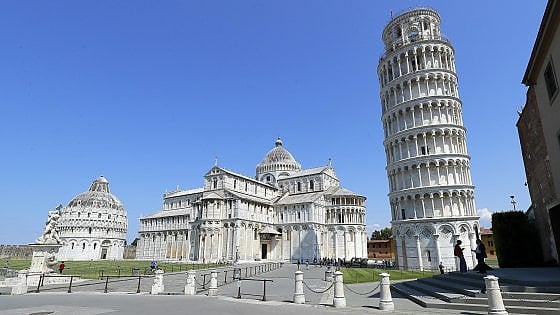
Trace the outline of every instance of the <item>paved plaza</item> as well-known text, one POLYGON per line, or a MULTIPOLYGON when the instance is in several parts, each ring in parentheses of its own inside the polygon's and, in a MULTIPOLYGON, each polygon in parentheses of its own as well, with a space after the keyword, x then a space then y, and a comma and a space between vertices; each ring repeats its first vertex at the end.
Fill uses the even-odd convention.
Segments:
MULTIPOLYGON (((249 279, 270 279, 274 282, 267 282, 266 301, 262 302, 263 285, 261 281, 244 280, 240 283, 242 299, 237 299, 239 288, 237 282, 232 282, 233 268, 218 268, 219 292, 217 297, 207 297, 203 288, 203 276, 208 270, 197 271, 198 295, 194 296, 181 295, 186 281, 186 273, 169 273, 164 276, 165 295, 149 295, 153 278, 142 278, 140 294, 136 294, 138 283, 137 279, 113 281, 108 284, 108 293, 104 293, 105 281, 85 281, 72 287, 72 293, 67 293, 67 286, 46 286, 41 289, 41 293, 31 293, 20 296, 0 296, 0 315, 15 314, 78 314, 82 315, 105 314, 193 314, 202 313, 206 315, 217 314, 245 314, 253 312, 264 312, 268 314, 298 314, 302 312, 309 314, 342 313, 346 314, 385 313, 378 309, 379 295, 378 282, 358 284, 346 284, 345 291, 348 307, 340 309, 332 308, 333 290, 330 282, 324 281, 324 267, 310 266, 308 271, 304 265, 300 267, 304 274, 306 305, 297 305, 292 303, 294 288, 294 273, 297 269, 297 265, 287 264, 278 269, 257 275, 250 275, 264 266, 255 264, 238 265, 244 278, 247 271, 249 279), (227 270, 227 283, 224 282, 227 270)), ((393 296, 397 314, 466 314, 460 311, 425 309, 403 297, 393 296)))

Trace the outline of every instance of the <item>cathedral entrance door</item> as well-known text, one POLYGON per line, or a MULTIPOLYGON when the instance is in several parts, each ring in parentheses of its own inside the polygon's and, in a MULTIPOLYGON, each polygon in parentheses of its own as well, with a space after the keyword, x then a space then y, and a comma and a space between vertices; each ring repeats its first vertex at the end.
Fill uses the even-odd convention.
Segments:
POLYGON ((267 259, 267 244, 261 244, 261 250, 262 248, 261 255, 261 259, 267 259))

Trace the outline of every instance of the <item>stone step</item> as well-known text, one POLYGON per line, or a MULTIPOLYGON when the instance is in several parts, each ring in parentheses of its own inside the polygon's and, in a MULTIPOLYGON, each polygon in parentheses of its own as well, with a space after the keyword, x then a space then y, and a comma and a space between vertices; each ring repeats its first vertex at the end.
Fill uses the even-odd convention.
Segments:
MULTIPOLYGON (((518 299, 503 298, 503 302, 506 308, 513 307, 526 307, 549 308, 555 308, 560 311, 559 306, 560 308, 560 304, 558 301, 540 300, 518 299)), ((470 298, 451 300, 451 302, 469 304, 480 304, 487 305, 487 298, 481 298, 483 297, 478 298, 468 297, 470 298)))
POLYGON ((407 298, 421 306, 426 307, 432 307, 436 304, 446 304, 446 302, 433 297, 429 295, 419 291, 409 286, 405 285, 405 281, 400 283, 396 283, 391 285, 391 290, 393 294, 397 294, 407 298))
MULTIPOLYGON (((431 283, 427 282, 423 279, 418 279, 420 280, 405 282, 405 285, 413 287, 418 291, 420 291, 441 299, 447 302, 474 304, 487 304, 487 299, 486 294, 477 293, 476 296, 463 294, 459 294, 452 288, 448 288, 438 287, 437 284, 441 284, 437 280, 431 283)), ((513 293, 507 293, 502 295, 505 306, 523 306, 546 307, 560 307, 560 296, 552 294, 553 295, 538 293, 520 295, 513 293)))
POLYGON ((401 283, 404 285, 415 290, 416 291, 421 292, 429 296, 437 298, 446 302, 450 302, 454 300, 461 299, 467 297, 466 295, 458 293, 446 288, 437 287, 424 282, 422 282, 415 280, 417 281, 408 281, 401 283))
MULTIPOLYGON (((462 303, 446 302, 433 297, 407 286, 401 283, 391 285, 391 287, 393 292, 401 295, 422 306, 427 308, 460 310, 470 312, 468 311, 479 312, 488 312, 488 306, 485 304, 476 304, 462 303)), ((558 314, 559 308, 522 306, 506 306, 506 308, 509 313, 524 314, 533 314, 554 315, 558 314)))
POLYGON ((551 293, 535 292, 502 292, 502 298, 517 299, 540 300, 551 300, 560 301, 560 294, 551 293))
POLYGON ((429 277, 423 278, 416 280, 422 282, 438 287, 451 290, 458 293, 473 297, 482 297, 486 295, 481 293, 481 288, 477 288, 469 285, 461 284, 443 279, 429 277))
MULTIPOLYGON (((541 285, 537 286, 516 284, 519 282, 517 281, 512 281, 516 283, 511 283, 512 280, 504 279, 500 279, 499 282, 502 292, 516 292, 551 293, 560 294, 560 286, 556 286, 553 282, 551 285, 541 285)), ((452 272, 447 274, 433 276, 433 278, 440 279, 448 279, 454 282, 481 288, 485 285, 483 277, 486 275, 475 272, 459 273, 461 272, 452 272)))

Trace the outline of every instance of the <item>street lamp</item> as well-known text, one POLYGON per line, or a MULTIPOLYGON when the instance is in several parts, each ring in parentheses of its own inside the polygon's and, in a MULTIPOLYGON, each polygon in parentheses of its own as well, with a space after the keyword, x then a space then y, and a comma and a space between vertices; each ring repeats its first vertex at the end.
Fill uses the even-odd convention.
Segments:
POLYGON ((511 204, 513 205, 513 211, 516 211, 516 205, 515 196, 513 195, 510 196, 511 200, 511 204))

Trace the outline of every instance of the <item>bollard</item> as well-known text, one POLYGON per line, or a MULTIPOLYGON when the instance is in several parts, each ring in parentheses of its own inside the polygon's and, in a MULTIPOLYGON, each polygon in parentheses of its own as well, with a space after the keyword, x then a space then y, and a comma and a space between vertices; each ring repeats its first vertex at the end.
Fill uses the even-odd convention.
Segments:
POLYGON ((208 294, 208 296, 216 296, 218 292, 218 285, 217 287, 218 282, 217 278, 218 274, 218 272, 214 270, 212 271, 211 272, 211 277, 209 285, 208 294))
POLYGON ((507 315, 508 313, 504 305, 498 281, 498 277, 491 275, 484 277, 486 288, 486 292, 488 300, 488 315, 507 315))
POLYGON ((152 286, 151 293, 152 295, 156 295, 162 293, 163 293, 164 289, 163 278, 163 270, 159 269, 158 268, 155 272, 154 281, 152 286))
POLYGON ((380 294, 379 309, 382 310, 386 311, 390 311, 394 310, 394 305, 391 294, 390 287, 390 274, 386 273, 381 273, 380 276, 381 277, 380 284, 380 294))
POLYGON ((325 272, 325 281, 332 282, 333 280, 333 275, 332 266, 328 266, 325 272))
POLYGON ((343 280, 343 273, 339 271, 335 271, 337 272, 334 272, 334 293, 333 306, 336 308, 341 308, 346 307, 346 301, 344 293, 343 280))
POLYGON ((299 270, 295 272, 295 288, 293 298, 293 303, 298 304, 304 304, 305 302, 305 298, 303 286, 303 272, 299 270))
POLYGON ((195 295, 196 293, 196 288, 195 282, 196 272, 193 270, 189 270, 187 273, 187 277, 186 282, 185 289, 184 291, 185 295, 195 295))

